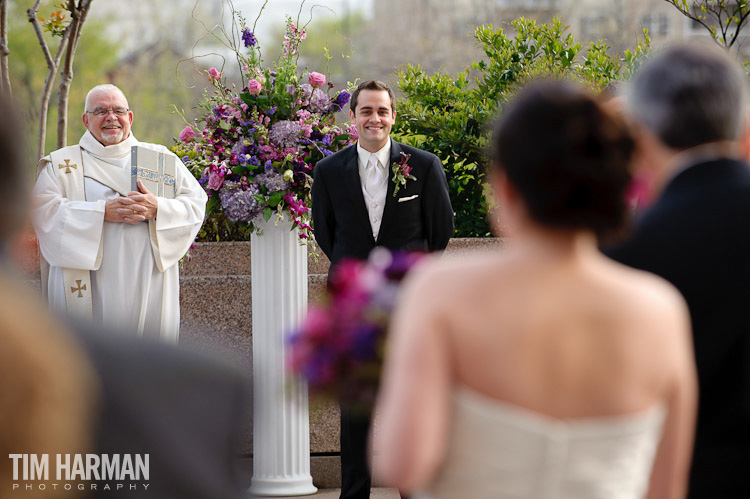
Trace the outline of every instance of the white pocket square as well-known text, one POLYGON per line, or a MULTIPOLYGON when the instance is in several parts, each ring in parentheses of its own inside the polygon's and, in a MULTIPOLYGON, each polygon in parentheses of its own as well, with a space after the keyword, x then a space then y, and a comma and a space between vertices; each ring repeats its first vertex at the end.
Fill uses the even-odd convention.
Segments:
POLYGON ((412 196, 399 198, 398 201, 399 203, 409 201, 417 198, 420 196, 417 194, 412 196))

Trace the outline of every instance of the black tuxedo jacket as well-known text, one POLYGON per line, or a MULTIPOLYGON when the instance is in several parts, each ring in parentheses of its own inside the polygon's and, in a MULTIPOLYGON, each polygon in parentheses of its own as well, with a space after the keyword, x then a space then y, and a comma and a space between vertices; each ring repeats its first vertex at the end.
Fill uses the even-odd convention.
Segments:
POLYGON ((750 364, 750 219, 750 167, 744 162, 723 159, 696 164, 681 172, 669 183, 661 197, 636 226, 632 239, 608 252, 613 258, 637 268, 653 272, 667 279, 681 291, 690 309, 699 382, 699 408, 694 457, 690 480, 690 498, 729 498, 750 497, 750 364))
POLYGON ((391 165, 387 165, 388 183, 386 199, 382 220, 377 240, 373 236, 365 203, 358 168, 357 146, 353 145, 318 162, 315 169, 312 191, 312 214, 315 239, 322 250, 332 262, 332 267, 343 258, 366 259, 373 247, 382 246, 392 250, 435 251, 445 249, 453 232, 453 212, 450 202, 447 182, 441 162, 435 155, 391 140, 390 163, 400 161, 401 152, 411 155, 408 163, 416 180, 409 180, 399 190, 396 198, 393 194, 395 185, 392 179, 391 165))

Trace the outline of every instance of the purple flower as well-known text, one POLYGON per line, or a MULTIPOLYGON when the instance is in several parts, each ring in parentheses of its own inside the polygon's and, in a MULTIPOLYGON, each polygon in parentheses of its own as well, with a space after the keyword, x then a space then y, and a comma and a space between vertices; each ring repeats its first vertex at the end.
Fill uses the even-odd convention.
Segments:
POLYGON ((294 121, 283 120, 278 122, 273 125, 269 134, 269 138, 272 143, 278 147, 282 148, 293 147, 297 147, 302 128, 298 122, 294 121))
POLYGON ((350 94, 346 91, 341 91, 336 97, 333 101, 331 105, 331 111, 337 112, 341 110, 350 100, 350 94))
POLYGON ((272 172, 255 175, 255 183, 260 186, 265 184, 268 192, 284 191, 289 188, 289 182, 285 180, 281 174, 272 172))
POLYGON ((251 32, 249 28, 245 28, 243 31, 242 35, 242 39, 245 47, 248 47, 255 46, 257 42, 257 40, 253 33, 251 32))
POLYGON ((254 184, 250 184, 246 190, 242 190, 240 182, 230 181, 225 181, 223 186, 219 193, 222 207, 225 214, 230 222, 249 222, 259 215, 262 211, 262 207, 255 199, 254 195, 259 193, 260 189, 254 184))
POLYGON ((353 359, 360 361, 365 360, 376 360, 378 355, 376 347, 378 339, 381 335, 381 328, 376 324, 363 323, 355 331, 354 341, 351 352, 353 359))
POLYGON ((321 90, 316 88, 313 92, 310 101, 310 109, 314 112, 319 112, 321 113, 327 111, 330 104, 330 100, 326 94, 321 90))
POLYGON ((244 155, 248 153, 249 148, 248 147, 244 145, 244 141, 242 140, 238 140, 232 147, 230 153, 239 156, 240 158, 244 157, 244 155))
POLYGON ((289 84, 286 86, 286 90, 287 94, 292 95, 294 95, 295 94, 297 90, 295 86, 293 84, 289 84))
POLYGON ((309 100, 313 92, 313 88, 310 84, 306 83, 303 83, 305 84, 300 85, 301 96, 302 100, 309 100))

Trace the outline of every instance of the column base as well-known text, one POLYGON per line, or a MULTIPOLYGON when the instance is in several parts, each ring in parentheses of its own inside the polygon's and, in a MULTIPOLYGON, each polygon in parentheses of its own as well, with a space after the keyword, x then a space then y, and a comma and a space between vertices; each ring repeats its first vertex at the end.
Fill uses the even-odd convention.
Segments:
POLYGON ((251 497, 257 496, 274 497, 296 496, 311 495, 317 493, 317 488, 313 485, 311 476, 297 478, 264 478, 260 479, 252 478, 250 489, 248 491, 251 497))

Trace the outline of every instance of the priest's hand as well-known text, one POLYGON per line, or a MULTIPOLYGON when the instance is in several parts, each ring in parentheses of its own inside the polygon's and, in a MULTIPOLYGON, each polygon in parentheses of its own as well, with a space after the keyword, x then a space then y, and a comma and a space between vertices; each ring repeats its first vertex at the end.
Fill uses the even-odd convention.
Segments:
POLYGON ((105 203, 105 213, 104 220, 107 222, 113 222, 135 224, 139 223, 145 220, 146 208, 142 206, 138 205, 136 201, 128 197, 118 197, 118 198, 110 200, 105 203))
POLYGON ((136 204, 136 208, 139 214, 142 214, 146 220, 156 218, 158 206, 157 197, 148 190, 140 180, 137 183, 140 192, 133 191, 128 194, 128 199, 133 200, 136 204))

